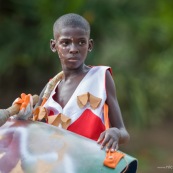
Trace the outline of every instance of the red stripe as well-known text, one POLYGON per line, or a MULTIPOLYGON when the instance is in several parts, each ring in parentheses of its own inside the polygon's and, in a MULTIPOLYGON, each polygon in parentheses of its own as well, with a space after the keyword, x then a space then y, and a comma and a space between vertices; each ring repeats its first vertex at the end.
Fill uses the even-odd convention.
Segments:
POLYGON ((105 127, 100 118, 91 111, 92 110, 86 109, 80 117, 73 123, 69 126, 67 130, 71 131, 78 134, 94 140, 97 140, 102 132, 105 130, 105 127))

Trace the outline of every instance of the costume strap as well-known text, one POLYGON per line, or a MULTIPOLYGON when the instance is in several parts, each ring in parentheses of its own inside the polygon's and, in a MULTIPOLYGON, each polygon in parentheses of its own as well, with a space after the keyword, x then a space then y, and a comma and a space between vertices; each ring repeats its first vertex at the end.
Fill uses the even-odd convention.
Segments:
POLYGON ((109 123, 108 110, 108 106, 105 102, 104 107, 104 119, 106 130, 109 129, 109 123))
MULTIPOLYGON (((114 168, 112 169, 116 168, 116 167, 122 158, 124 158, 127 164, 126 168, 125 169, 122 173, 125 173, 128 167, 128 163, 126 159, 125 158, 125 154, 121 152, 117 151, 111 151, 109 149, 106 153, 106 156, 103 162, 104 165, 110 168, 114 168)), ((110 124, 108 114, 108 106, 105 102, 104 107, 104 118, 105 126, 106 130, 110 128, 110 124)))

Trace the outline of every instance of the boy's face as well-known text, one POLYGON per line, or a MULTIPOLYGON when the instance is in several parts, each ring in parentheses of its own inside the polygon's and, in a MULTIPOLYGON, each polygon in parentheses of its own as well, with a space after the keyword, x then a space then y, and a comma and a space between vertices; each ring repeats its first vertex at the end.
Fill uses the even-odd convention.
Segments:
POLYGON ((79 68, 84 62, 87 56, 88 50, 89 52, 92 48, 93 46, 93 42, 90 38, 89 40, 89 35, 84 29, 80 28, 77 28, 67 27, 62 29, 58 32, 55 31, 54 36, 55 36, 55 40, 51 40, 51 48, 53 52, 57 51, 63 68, 72 69, 79 68))

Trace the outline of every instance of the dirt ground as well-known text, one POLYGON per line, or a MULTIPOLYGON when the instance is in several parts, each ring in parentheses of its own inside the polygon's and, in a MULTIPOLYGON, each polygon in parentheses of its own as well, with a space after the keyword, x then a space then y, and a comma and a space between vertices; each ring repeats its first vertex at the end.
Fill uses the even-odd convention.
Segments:
POLYGON ((122 147, 119 149, 138 159, 138 169, 137 173, 172 173, 173 171, 173 121, 167 121, 163 122, 159 125, 151 127, 145 130, 133 129, 129 129, 129 131, 131 138, 130 143, 122 147))

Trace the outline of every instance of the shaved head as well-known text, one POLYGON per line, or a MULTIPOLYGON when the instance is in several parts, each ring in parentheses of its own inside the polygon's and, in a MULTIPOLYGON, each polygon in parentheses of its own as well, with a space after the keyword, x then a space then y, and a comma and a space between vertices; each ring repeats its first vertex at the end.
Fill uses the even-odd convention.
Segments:
POLYGON ((67 14, 66 14, 58 18, 55 22, 53 26, 54 38, 55 36, 55 32, 56 34, 58 33, 65 27, 80 28, 84 29, 90 36, 90 25, 86 19, 81 16, 77 14, 71 13, 67 14))

